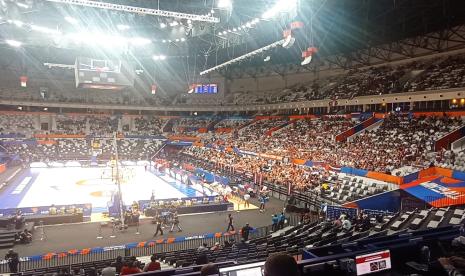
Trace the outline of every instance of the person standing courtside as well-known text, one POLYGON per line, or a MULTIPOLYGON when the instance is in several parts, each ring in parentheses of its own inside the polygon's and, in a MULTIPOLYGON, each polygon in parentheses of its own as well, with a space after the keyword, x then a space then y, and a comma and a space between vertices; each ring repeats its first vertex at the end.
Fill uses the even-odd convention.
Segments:
POLYGON ((233 220, 232 214, 228 214, 228 224, 226 232, 229 232, 230 230, 233 231, 235 230, 233 223, 234 223, 234 218, 233 220))
POLYGON ((175 227, 178 229, 178 232, 181 232, 182 230, 180 226, 179 225, 179 217, 177 212, 176 210, 173 214, 172 220, 171 223, 171 227, 170 232, 174 232, 173 231, 175 227))
POLYGON ((245 223, 247 224, 241 229, 242 240, 244 241, 248 241, 250 232, 254 229, 251 227, 250 227, 249 223, 245 223))
POLYGON ((19 254, 12 250, 14 249, 9 249, 8 253, 5 255, 5 259, 6 261, 7 259, 10 272, 11 273, 16 273, 18 272, 19 258, 19 254))
POLYGON ((160 231, 161 235, 164 235, 162 227, 162 220, 159 216, 156 221, 156 231, 154 235, 152 236, 155 237, 157 236, 160 231))
POLYGON ((250 206, 250 197, 251 197, 249 193, 247 191, 244 195, 244 208, 249 208, 250 206))

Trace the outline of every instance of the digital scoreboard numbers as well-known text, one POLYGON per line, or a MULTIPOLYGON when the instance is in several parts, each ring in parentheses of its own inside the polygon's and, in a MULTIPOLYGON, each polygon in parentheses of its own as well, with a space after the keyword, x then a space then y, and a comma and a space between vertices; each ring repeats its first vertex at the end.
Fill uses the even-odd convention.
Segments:
POLYGON ((192 85, 190 90, 188 92, 190 95, 191 93, 198 94, 217 94, 218 92, 218 85, 216 84, 195 84, 193 85, 192 85))
POLYGON ((81 88, 104 89, 122 89, 126 87, 134 85, 134 72, 128 63, 124 63, 120 60, 106 60, 81 57, 77 57, 75 64, 75 69, 76 87, 81 88))

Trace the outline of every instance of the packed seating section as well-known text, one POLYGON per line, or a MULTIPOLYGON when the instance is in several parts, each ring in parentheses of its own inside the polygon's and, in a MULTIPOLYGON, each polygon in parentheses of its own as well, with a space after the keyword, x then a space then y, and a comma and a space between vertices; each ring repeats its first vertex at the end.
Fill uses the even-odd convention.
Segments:
MULTIPOLYGON (((2 142, 13 153, 17 153, 29 160, 78 159, 90 154, 92 141, 74 137, 54 139, 57 143, 44 143, 34 144, 11 141, 23 136, 25 141, 37 134, 89 135, 93 137, 111 138, 116 133, 127 136, 125 146, 119 150, 124 153, 136 149, 132 155, 137 159, 148 156, 142 152, 149 148, 151 152, 160 145, 150 148, 150 143, 128 139, 133 135, 162 135, 168 122, 172 122, 174 134, 197 136, 205 144, 227 147, 258 153, 324 163, 334 167, 345 166, 374 171, 403 175, 410 171, 398 170, 404 167, 425 168, 431 164, 460 170, 465 164, 464 152, 447 151, 435 152, 434 143, 443 136, 463 126, 463 120, 459 117, 415 116, 411 114, 392 113, 385 117, 382 122, 373 128, 364 130, 351 137, 347 142, 337 142, 335 137, 362 122, 343 116, 325 116, 317 118, 290 119, 286 117, 274 117, 254 119, 180 117, 172 119, 168 117, 146 116, 116 116, 72 114, 45 115, 37 116, 33 113, 12 113, 0 114, 2 142), (41 124, 44 119, 55 129, 40 130, 41 124), (230 129, 226 132, 216 132, 220 129, 230 129), (201 128, 204 133, 198 133, 201 128)), ((103 141, 101 146, 104 154, 111 152, 111 143, 103 141)), ((227 162, 240 162, 239 158, 233 158, 233 154, 224 154, 227 162)), ((288 163, 289 171, 299 171, 288 163)), ((285 175, 295 174, 297 178, 303 173, 289 173, 285 175)), ((253 170, 259 169, 264 165, 258 164, 253 170)), ((173 134, 165 133, 167 137, 173 134)))

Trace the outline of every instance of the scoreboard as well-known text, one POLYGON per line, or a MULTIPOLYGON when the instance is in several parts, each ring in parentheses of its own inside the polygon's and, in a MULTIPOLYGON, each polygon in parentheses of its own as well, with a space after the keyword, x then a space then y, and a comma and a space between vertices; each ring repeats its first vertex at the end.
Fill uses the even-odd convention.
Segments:
POLYGON ((217 94, 218 92, 218 85, 216 84, 195 84, 191 86, 191 88, 188 93, 201 94, 217 94))
POLYGON ((122 89, 126 87, 134 85, 135 74, 130 65, 120 60, 106 60, 81 57, 77 57, 75 64, 75 71, 76 87, 79 88, 108 89, 122 89))

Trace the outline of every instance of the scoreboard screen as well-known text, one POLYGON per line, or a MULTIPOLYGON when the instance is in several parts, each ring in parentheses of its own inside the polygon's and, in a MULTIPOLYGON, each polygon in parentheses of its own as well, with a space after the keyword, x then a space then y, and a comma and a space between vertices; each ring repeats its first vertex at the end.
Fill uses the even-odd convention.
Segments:
POLYGON ((193 92, 195 94, 217 94, 218 92, 218 85, 216 84, 195 84, 191 93, 193 92))

